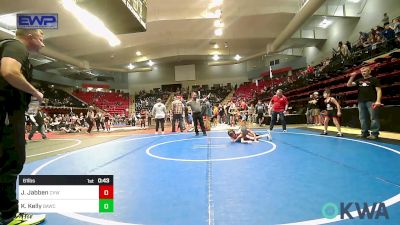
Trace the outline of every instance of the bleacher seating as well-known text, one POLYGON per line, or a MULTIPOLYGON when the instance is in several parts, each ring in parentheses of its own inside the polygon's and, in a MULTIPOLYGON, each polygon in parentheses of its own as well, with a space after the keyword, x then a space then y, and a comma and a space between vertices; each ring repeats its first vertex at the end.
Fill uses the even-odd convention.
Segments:
POLYGON ((371 43, 364 43, 366 40, 359 39, 359 43, 350 51, 350 55, 343 56, 340 51, 334 50, 332 57, 324 60, 319 64, 313 67, 309 66, 297 72, 293 71, 293 75, 289 76, 285 75, 278 78, 270 79, 266 75, 259 83, 257 87, 255 83, 246 83, 242 85, 237 89, 233 98, 234 101, 244 100, 250 103, 260 100, 268 102, 277 89, 282 89, 289 100, 297 108, 305 107, 311 93, 316 92, 322 93, 325 88, 330 88, 333 95, 337 97, 342 106, 353 106, 357 101, 357 90, 349 89, 346 85, 348 79, 351 73, 359 69, 363 64, 368 63, 373 68, 372 75, 378 77, 381 81, 383 92, 382 101, 386 104, 400 104, 400 99, 397 91, 400 81, 399 75, 400 69, 399 50, 389 53, 394 49, 400 49, 400 41, 398 37, 395 39, 378 41, 371 43))
POLYGON ((110 113, 112 115, 116 114, 123 115, 127 115, 127 110, 129 107, 129 97, 124 94, 120 93, 98 92, 89 92, 75 91, 73 94, 80 99, 84 101, 90 105, 94 105, 105 111, 110 113))
MULTIPOLYGON (((350 69, 341 74, 339 74, 334 78, 322 81, 303 87, 292 90, 287 90, 285 93, 293 104, 305 105, 308 100, 311 93, 316 92, 322 93, 325 88, 331 89, 333 95, 340 100, 342 107, 351 106, 357 103, 357 91, 352 88, 348 88, 346 84, 350 74, 361 67, 355 67, 357 68, 350 69)), ((400 59, 383 63, 375 63, 369 66, 373 67, 372 75, 378 77, 381 83, 383 92, 383 97, 382 99, 384 104, 400 104, 400 99, 397 90, 400 83, 400 59)))
POLYGON ((208 91, 205 91, 205 93, 209 93, 211 94, 209 100, 212 105, 216 105, 222 102, 231 91, 230 89, 226 88, 220 88, 216 89, 212 89, 208 91))
POLYGON ((234 96, 237 98, 251 99, 255 96, 253 96, 254 92, 258 92, 264 89, 265 86, 269 86, 270 84, 270 83, 264 80, 262 80, 258 83, 258 87, 256 84, 257 83, 245 83, 239 86, 239 87, 236 91, 234 96))
POLYGON ((285 78, 279 77, 281 78, 275 78, 266 80, 262 80, 258 81, 258 87, 256 83, 248 82, 241 85, 239 87, 236 91, 233 100, 240 99, 251 102, 256 100, 257 99, 261 99, 265 98, 270 95, 272 86, 273 87, 280 87, 280 85, 287 79, 285 78))
POLYGON ((135 97, 135 110, 138 111, 142 110, 143 109, 151 110, 154 105, 156 104, 156 100, 159 98, 161 98, 163 103, 165 103, 168 98, 169 94, 168 92, 163 92, 151 93, 141 92, 140 94, 135 97))
POLYGON ((41 85, 37 85, 39 90, 43 93, 46 99, 45 104, 47 108, 47 106, 56 107, 75 107, 80 108, 85 107, 85 104, 72 96, 68 93, 60 89, 57 89, 54 85, 40 84, 41 85))

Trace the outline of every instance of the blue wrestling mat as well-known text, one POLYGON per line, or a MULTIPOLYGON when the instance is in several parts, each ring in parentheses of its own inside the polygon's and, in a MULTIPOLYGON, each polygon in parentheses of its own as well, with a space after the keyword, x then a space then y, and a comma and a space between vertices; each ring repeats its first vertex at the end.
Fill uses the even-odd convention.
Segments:
MULTIPOLYGON (((349 138, 339 138, 291 128, 288 133, 274 132, 272 141, 262 140, 258 143, 245 144, 232 143, 225 132, 210 132, 208 137, 196 137, 191 133, 163 135, 139 135, 127 137, 27 164, 22 174, 55 175, 79 175, 102 174, 114 175, 114 214, 79 214, 73 213, 49 214, 45 224, 66 225, 98 224, 113 225, 130 225, 134 224, 153 225, 270 225, 281 224, 400 225, 400 146, 349 138), (341 203, 347 206, 352 203, 346 210, 353 218, 341 219, 341 203), (366 211, 362 211, 365 203, 369 213, 372 219, 368 219, 366 211)), ((257 130, 262 134, 265 130, 257 130)))

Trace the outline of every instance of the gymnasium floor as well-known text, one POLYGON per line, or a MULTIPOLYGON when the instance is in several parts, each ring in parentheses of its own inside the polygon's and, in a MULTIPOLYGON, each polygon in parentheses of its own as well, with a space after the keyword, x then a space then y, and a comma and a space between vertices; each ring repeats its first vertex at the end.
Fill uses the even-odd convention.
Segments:
MULTIPOLYGON (((68 225, 94 224, 117 225, 139 224, 150 225, 255 225, 285 224, 390 225, 400 225, 400 145, 349 138, 338 138, 331 136, 320 136, 317 132, 293 128, 287 133, 282 133, 278 128, 273 134, 273 140, 249 144, 231 143, 224 131, 213 131, 206 137, 196 137, 191 133, 166 134, 162 136, 151 134, 134 134, 123 137, 104 135, 104 140, 87 147, 71 135, 68 140, 58 139, 68 145, 59 151, 56 144, 51 157, 37 156, 26 165, 22 174, 114 174, 115 205, 114 214, 49 214, 45 224, 68 225), (358 218, 356 209, 353 205, 350 209, 354 218, 340 221, 325 219, 321 211, 323 206, 328 203, 340 204, 342 202, 367 202, 371 207, 373 202, 385 202, 390 219, 380 218, 371 220, 358 218), (66 152, 69 148, 75 151, 66 152)), ((261 128, 257 133, 266 133, 261 128)), ((52 143, 57 140, 45 140, 52 143)), ((37 153, 28 151, 28 155, 37 153)))

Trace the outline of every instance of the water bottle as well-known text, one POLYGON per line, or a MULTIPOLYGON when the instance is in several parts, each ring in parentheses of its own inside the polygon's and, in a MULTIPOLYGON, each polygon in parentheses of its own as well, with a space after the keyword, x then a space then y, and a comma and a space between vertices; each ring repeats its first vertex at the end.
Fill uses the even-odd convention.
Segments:
POLYGON ((40 104, 36 97, 33 97, 32 95, 30 103, 28 106, 28 109, 27 114, 30 115, 36 115, 39 109, 40 104))

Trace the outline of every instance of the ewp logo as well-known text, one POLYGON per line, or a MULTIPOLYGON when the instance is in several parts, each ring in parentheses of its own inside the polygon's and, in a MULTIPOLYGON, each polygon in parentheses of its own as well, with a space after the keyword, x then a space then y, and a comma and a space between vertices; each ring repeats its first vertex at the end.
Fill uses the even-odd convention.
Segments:
POLYGON ((362 204, 355 202, 345 203, 341 202, 340 205, 340 211, 337 205, 333 203, 328 203, 323 206, 321 211, 323 216, 328 219, 333 219, 337 217, 340 212, 340 219, 346 219, 344 218, 353 219, 358 216, 360 220, 361 219, 380 219, 381 217, 385 219, 389 219, 388 211, 384 203, 373 203, 372 207, 365 202, 362 204), (355 210, 352 211, 351 209, 354 204, 355 210))
POLYGON ((17 14, 17 28, 20 29, 58 29, 58 14, 17 14))

